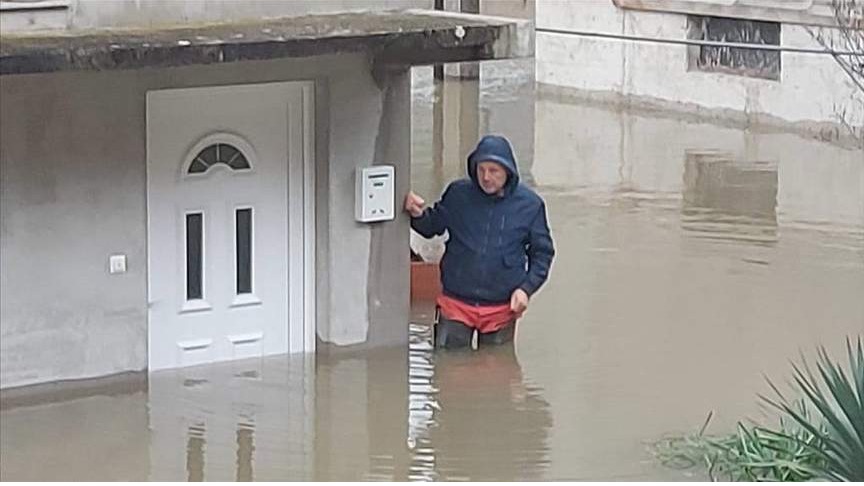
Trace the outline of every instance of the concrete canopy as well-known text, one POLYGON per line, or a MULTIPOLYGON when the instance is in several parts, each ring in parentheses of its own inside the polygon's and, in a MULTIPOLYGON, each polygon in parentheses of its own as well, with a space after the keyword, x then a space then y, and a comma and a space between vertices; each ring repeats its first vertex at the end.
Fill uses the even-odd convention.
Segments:
POLYGON ((361 12, 300 16, 214 24, 171 26, 143 29, 108 29, 55 32, 33 32, 3 35, 0 44, 0 75, 25 74, 70 71, 114 70, 182 66, 305 57, 345 52, 369 52, 377 65, 413 65, 529 57, 533 55, 533 38, 529 22, 504 18, 423 10, 403 10, 399 11, 361 12))

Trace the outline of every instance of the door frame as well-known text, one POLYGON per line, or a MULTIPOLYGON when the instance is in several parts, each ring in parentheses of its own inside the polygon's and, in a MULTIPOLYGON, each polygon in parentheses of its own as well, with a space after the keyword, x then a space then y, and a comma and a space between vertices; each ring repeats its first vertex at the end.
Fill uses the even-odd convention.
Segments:
POLYGON ((302 159, 303 211, 302 226, 303 269, 302 274, 302 321, 293 326, 289 325, 289 353, 312 353, 316 352, 317 334, 317 301, 316 222, 317 214, 315 201, 316 197, 316 161, 315 152, 316 142, 315 119, 315 85, 313 81, 298 82, 302 89, 302 159), (295 328, 298 332, 295 337, 295 328))
MULTIPOLYGON (((315 353, 317 340, 317 323, 316 216, 316 161, 315 152, 316 142, 315 119, 315 81, 286 81, 258 83, 234 83, 220 86, 280 84, 292 84, 301 88, 301 107, 287 106, 288 110, 299 109, 301 114, 301 127, 294 127, 289 115, 288 130, 300 130, 302 160, 292 166, 290 157, 286 154, 289 178, 285 210, 288 216, 289 234, 287 235, 289 252, 298 246, 302 248, 302 269, 296 269, 289 265, 288 293, 285 297, 288 303, 288 353, 315 353), (296 220, 291 218, 292 187, 302 192, 302 207, 297 213, 300 217, 300 237, 295 237, 296 220), (292 184, 299 176, 300 184, 292 184), (302 285, 291 285, 296 282, 302 285)), ((152 331, 151 259, 152 217, 151 205, 152 197, 150 174, 152 163, 148 148, 150 139, 149 121, 145 120, 145 134, 146 236, 147 335, 147 359, 149 368, 152 331)), ((176 87, 164 87, 154 90, 148 90, 145 98, 149 99, 151 93, 176 87)), ((181 89, 210 88, 215 86, 185 86, 181 89)), ((150 104, 146 102, 145 116, 149 116, 150 104)), ((290 132, 286 135, 290 141, 290 132)), ((292 258, 288 255, 289 264, 292 258)))

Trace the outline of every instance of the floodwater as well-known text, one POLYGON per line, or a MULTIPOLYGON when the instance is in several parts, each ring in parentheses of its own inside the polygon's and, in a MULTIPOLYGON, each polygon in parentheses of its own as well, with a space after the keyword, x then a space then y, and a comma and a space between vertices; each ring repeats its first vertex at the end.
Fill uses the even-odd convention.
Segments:
MULTIPOLYGON (((359 354, 322 354, 314 358, 284 356, 155 373, 139 385, 35 400, 6 398, 0 414, 0 474, 2 480, 580 480, 703 479, 699 473, 669 470, 655 462, 647 446, 665 436, 696 431, 711 410, 716 415, 709 432, 729 432, 738 419, 762 417, 756 394, 769 391, 762 374, 782 382, 789 374, 788 361, 822 343, 838 357, 846 336, 864 334, 864 153, 783 133, 762 133, 679 119, 671 114, 626 112, 542 91, 537 95, 532 153, 522 159, 527 178, 545 199, 558 251, 551 278, 519 325, 516 346, 457 353, 431 352, 427 309, 417 308, 409 349, 387 349, 359 354)), ((414 185, 428 199, 465 166, 460 159, 435 168, 427 121, 416 120, 415 158, 414 185)), ((519 125, 496 117, 503 111, 521 112, 526 100, 503 89, 500 99, 482 98, 481 133, 519 125)), ((420 82, 418 118, 428 114, 420 82)), ((491 91, 489 79, 480 81, 483 95, 491 91)), ((513 139, 532 140, 531 134, 519 133, 513 139)))

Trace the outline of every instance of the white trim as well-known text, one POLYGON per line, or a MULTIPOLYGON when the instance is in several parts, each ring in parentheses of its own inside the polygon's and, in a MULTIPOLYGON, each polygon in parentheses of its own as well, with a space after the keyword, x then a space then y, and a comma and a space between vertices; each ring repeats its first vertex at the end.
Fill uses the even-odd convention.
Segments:
POLYGON ((151 168, 152 163, 150 145, 152 138, 150 121, 152 117, 152 91, 146 91, 145 96, 145 211, 145 240, 146 266, 145 277, 147 294, 146 333, 147 346, 146 351, 147 368, 148 372, 153 368, 152 362, 153 338, 152 326, 153 306, 157 303, 153 300, 152 283, 152 257, 151 253, 152 245, 151 239, 152 233, 151 228, 153 216, 151 205, 151 188, 152 184, 151 177, 153 176, 151 168))
POLYGON ((316 349, 317 337, 317 316, 316 312, 317 302, 316 237, 316 209, 315 198, 316 194, 315 131, 315 109, 314 82, 304 82, 302 89, 303 131, 302 135, 303 151, 303 190, 304 210, 303 219, 304 249, 304 269, 303 274, 304 296, 303 329, 303 349, 308 353, 314 353, 316 349))
POLYGON ((262 301, 258 297, 253 294, 242 294, 234 297, 229 307, 233 308, 253 306, 262 304, 262 301))
POLYGON ((314 104, 312 97, 313 82, 295 82, 299 89, 291 95, 287 114, 289 121, 287 139, 299 142, 288 145, 289 176, 287 213, 289 218, 288 240, 289 244, 289 266, 287 278, 291 284, 288 297, 289 312, 288 345, 290 353, 313 353, 315 349, 315 278, 314 256, 315 252, 314 191, 314 166, 311 148, 314 137, 313 132, 311 111, 314 104))
MULTIPOLYGON (((286 232, 288 258, 284 276, 288 284, 286 299, 287 307, 287 347, 289 353, 305 352, 305 348, 298 343, 302 343, 302 326, 300 321, 302 314, 302 299, 306 289, 298 290, 298 283, 301 279, 297 275, 298 269, 302 271, 297 262, 298 245, 296 236, 297 232, 296 226, 300 221, 297 216, 297 205, 293 204, 295 199, 297 181, 303 179, 302 164, 299 168, 294 140, 302 140, 302 136, 295 137, 294 132, 297 128, 294 115, 298 108, 294 89, 288 98, 285 115, 288 121, 286 128, 285 138, 288 142, 284 156, 287 165, 286 204, 284 211, 288 221, 286 232)), ((298 237, 302 241, 303 235, 298 237)))
POLYGON ((264 336, 264 332, 255 332, 253 333, 240 334, 234 335, 230 335, 226 337, 233 345, 250 343, 260 341, 264 336))
POLYGON ((205 299, 201 299, 186 300, 179 311, 182 315, 184 313, 188 313, 206 311, 212 310, 212 306, 205 299))
POLYGON ((201 339, 196 339, 184 341, 179 341, 176 343, 179 348, 185 351, 207 348, 211 346, 214 340, 207 338, 201 339))

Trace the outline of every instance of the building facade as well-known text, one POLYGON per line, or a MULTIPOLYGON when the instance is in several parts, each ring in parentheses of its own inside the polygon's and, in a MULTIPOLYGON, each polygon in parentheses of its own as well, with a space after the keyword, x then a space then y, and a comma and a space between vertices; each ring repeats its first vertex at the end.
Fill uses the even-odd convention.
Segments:
POLYGON ((414 65, 530 56, 534 45, 526 22, 421 10, 389 10, 394 7, 429 7, 428 2, 365 2, 363 13, 347 9, 359 2, 208 2, 81 2, 3 2, 3 41, 0 50, 0 189, 0 256, 2 260, 0 350, 0 384, 2 388, 290 352, 314 352, 316 348, 406 345, 409 308, 408 221, 397 209, 394 220, 368 224, 355 221, 354 175, 359 167, 394 166, 393 192, 397 201, 408 189, 410 177, 410 67, 414 65), (52 29, 28 29, 60 11, 66 17, 52 29))

